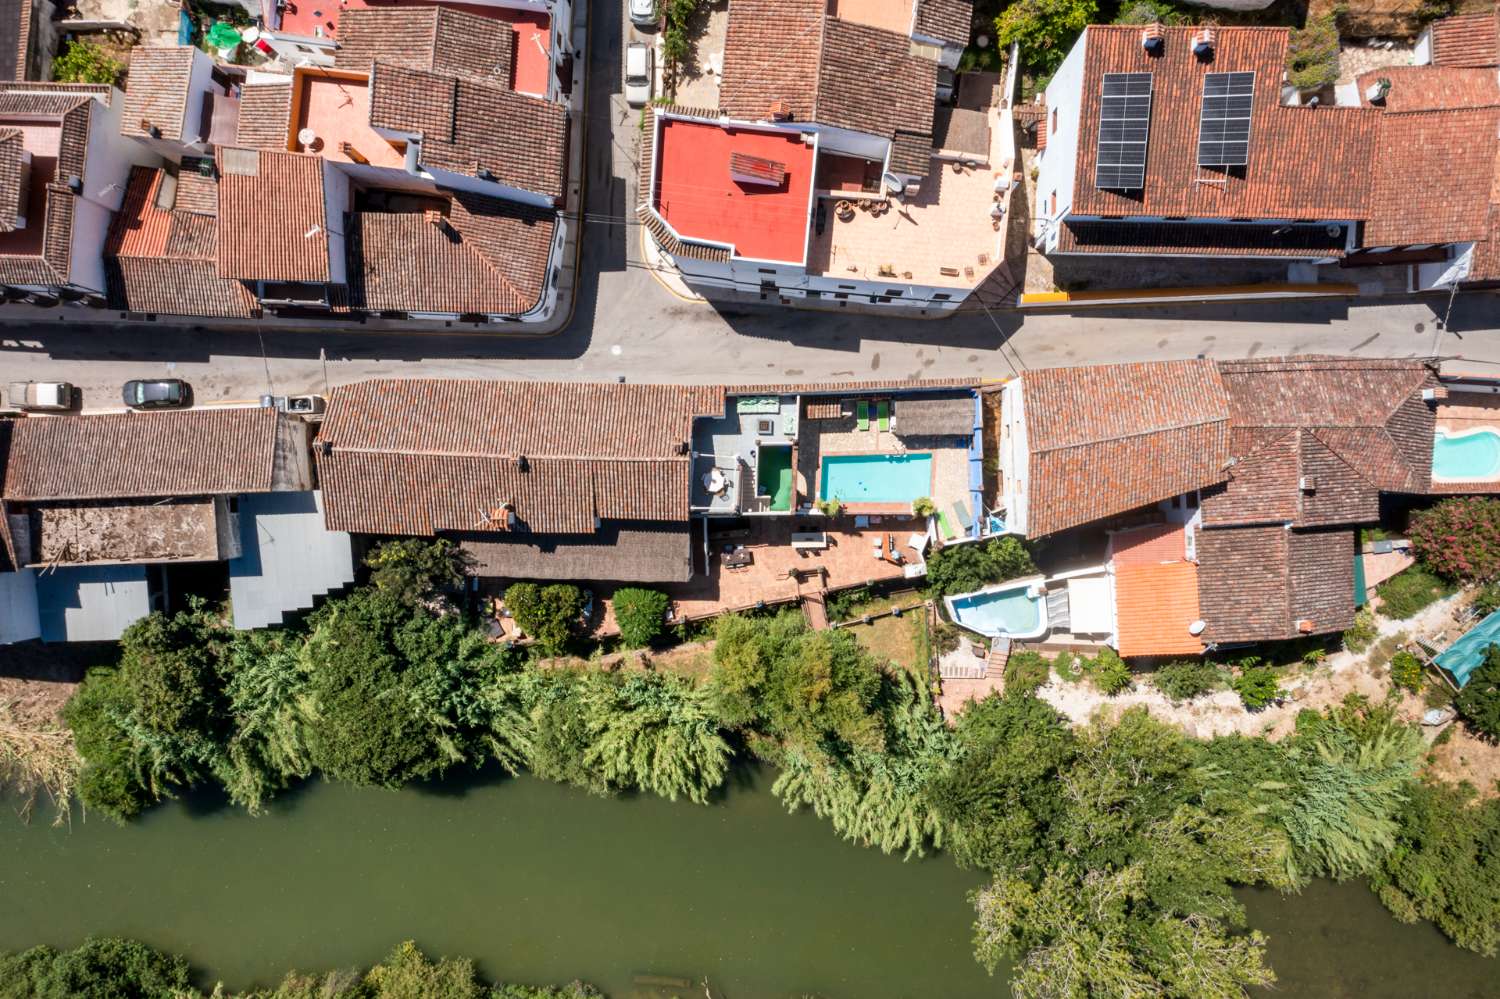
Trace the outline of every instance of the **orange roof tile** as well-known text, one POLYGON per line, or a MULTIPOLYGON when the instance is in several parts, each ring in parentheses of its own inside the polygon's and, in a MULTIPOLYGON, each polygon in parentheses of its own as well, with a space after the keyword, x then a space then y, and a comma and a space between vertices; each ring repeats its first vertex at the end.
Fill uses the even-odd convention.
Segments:
POLYGON ((1157 524, 1113 533, 1112 540, 1112 559, 1117 569, 1127 566, 1147 566, 1183 560, 1186 556, 1185 530, 1182 524, 1157 524))
POLYGON ((1199 618, 1198 569, 1193 562, 1180 561, 1166 564, 1117 566, 1115 579, 1118 651, 1122 657, 1144 656, 1197 655, 1203 651, 1203 643, 1189 632, 1189 626, 1199 618))

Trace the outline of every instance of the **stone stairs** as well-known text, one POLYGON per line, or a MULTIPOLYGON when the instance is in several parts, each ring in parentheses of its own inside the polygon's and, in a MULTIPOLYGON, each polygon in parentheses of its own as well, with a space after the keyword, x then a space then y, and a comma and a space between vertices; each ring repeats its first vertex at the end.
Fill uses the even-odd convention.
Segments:
POLYGON ((1011 639, 1007 637, 1001 637, 993 640, 986 663, 986 674, 988 678, 996 680, 1003 680, 1006 666, 1011 654, 1011 639))

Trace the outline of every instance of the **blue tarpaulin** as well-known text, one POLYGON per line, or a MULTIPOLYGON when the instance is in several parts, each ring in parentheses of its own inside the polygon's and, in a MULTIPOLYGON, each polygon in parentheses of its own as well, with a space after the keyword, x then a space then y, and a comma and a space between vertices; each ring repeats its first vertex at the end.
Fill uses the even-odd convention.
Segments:
POLYGON ((1472 671, 1483 662, 1488 647, 1493 644, 1500 644, 1500 611, 1496 611, 1485 618, 1458 639, 1446 650, 1436 657, 1436 663, 1452 675, 1460 687, 1465 685, 1472 671))

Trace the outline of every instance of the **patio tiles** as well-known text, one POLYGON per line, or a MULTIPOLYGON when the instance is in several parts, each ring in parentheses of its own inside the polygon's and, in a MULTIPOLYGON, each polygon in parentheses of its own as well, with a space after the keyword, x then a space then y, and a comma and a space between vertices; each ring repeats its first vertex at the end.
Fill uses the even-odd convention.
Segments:
POLYGON ((1452 391, 1446 401, 1436 406, 1435 425, 1438 431, 1458 432, 1485 427, 1500 429, 1500 396, 1477 393, 1465 393, 1452 391))

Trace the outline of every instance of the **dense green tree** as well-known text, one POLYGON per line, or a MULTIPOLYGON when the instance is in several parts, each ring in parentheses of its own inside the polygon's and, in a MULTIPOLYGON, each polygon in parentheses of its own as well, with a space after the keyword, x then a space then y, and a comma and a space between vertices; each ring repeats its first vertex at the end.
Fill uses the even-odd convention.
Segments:
POLYGON ((1049 832, 1064 806, 1059 774, 1076 754, 1075 737, 1065 718, 1044 701, 1011 693, 1004 697, 993 695, 970 705, 957 716, 955 756, 929 787, 928 795, 949 829, 949 846, 960 864, 994 870, 1032 871, 1042 864, 1051 845, 1049 832))
POLYGON ((1187 660, 1169 663, 1158 668, 1151 678, 1151 683, 1174 703, 1178 703, 1202 696, 1221 688, 1224 684, 1223 673, 1217 665, 1200 660, 1187 660))
POLYGON ((947 545, 932 553, 927 562, 927 579, 930 591, 936 596, 964 593, 980 589, 988 585, 1031 574, 1037 571, 1029 551, 1018 538, 1006 536, 978 542, 947 545))
POLYGON ((667 595, 661 591, 636 587, 625 587, 614 592, 612 603, 615 617, 623 642, 627 648, 640 648, 648 646, 664 632, 666 625, 665 618, 669 602, 667 595))
POLYGON ((1428 509, 1412 512, 1408 532, 1420 564, 1448 579, 1466 582, 1488 582, 1500 578, 1500 500, 1492 496, 1475 496, 1444 499, 1428 509))
POLYGON ((1455 701, 1455 707, 1465 720, 1479 732, 1491 739, 1500 739, 1500 645, 1490 645, 1486 650, 1483 662, 1472 671, 1455 701))
POLYGON ((1230 680, 1232 689, 1238 694, 1244 707, 1250 711, 1260 711, 1281 697, 1285 696, 1279 684, 1279 675, 1272 667, 1249 664, 1230 680))
POLYGON ((1032 694, 1049 682, 1051 671, 1050 663, 1037 652, 1029 650, 1022 650, 1012 654, 1006 662, 1004 677, 1006 693, 1032 694))
POLYGON ((1094 21, 1097 11, 1097 0, 1016 0, 1004 8, 995 22, 998 43, 1003 46, 1019 43, 1023 64, 1041 76, 1050 76, 1059 66, 1085 27, 1094 21))
POLYGON ((160 798, 144 755, 131 737, 132 697, 123 678, 115 667, 92 670, 64 708, 63 717, 72 732, 77 749, 84 762, 79 778, 78 795, 83 804, 118 821, 128 820, 160 798))
POLYGON ((301 637, 273 630, 240 632, 227 651, 226 662, 228 708, 234 728, 225 750, 227 758, 221 776, 231 799, 254 813, 293 779, 304 778, 312 772, 312 755, 308 745, 309 723, 314 719, 308 673, 301 655, 301 637))
POLYGON ((583 765, 597 770, 611 787, 647 790, 674 801, 680 796, 705 805, 711 792, 721 786, 728 768, 730 752, 709 709, 706 697, 680 678, 651 673, 614 674, 597 672, 586 673, 577 687, 578 708, 585 720, 588 742, 582 758, 583 765))
POLYGON ((1402 921, 1431 920, 1458 945, 1493 958, 1500 949, 1500 799, 1477 800, 1473 786, 1423 782, 1411 787, 1408 800, 1397 817, 1399 828, 1394 849, 1385 856, 1371 882, 1382 902, 1402 921))
POLYGON ((181 958, 163 954, 135 941, 112 938, 91 938, 73 950, 58 952, 46 947, 38 947, 19 954, 0 954, 0 999, 162 999, 187 992, 190 984, 187 963, 181 958))
POLYGON ((525 582, 512 584, 505 592, 504 601, 518 626, 536 642, 538 648, 544 655, 562 655, 579 626, 584 603, 582 592, 575 586, 567 584, 552 584, 543 586, 525 582))
POLYGON ((371 570, 370 583, 378 592, 399 602, 412 604, 460 586, 464 578, 462 550, 447 539, 405 539, 383 543, 365 558, 365 565, 371 570))

